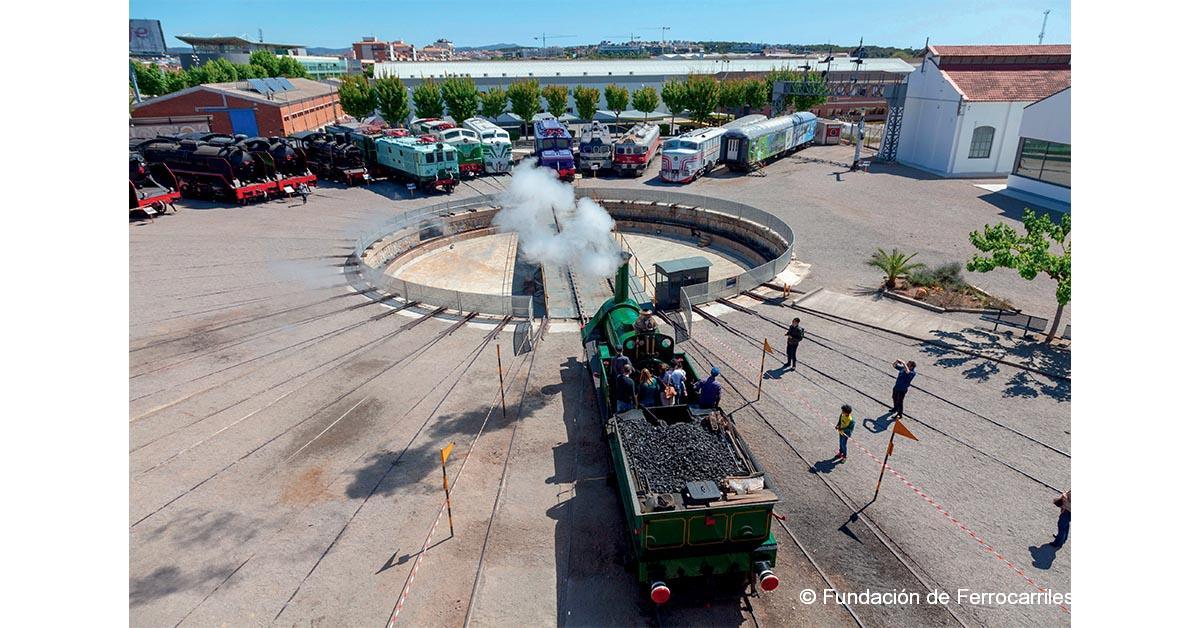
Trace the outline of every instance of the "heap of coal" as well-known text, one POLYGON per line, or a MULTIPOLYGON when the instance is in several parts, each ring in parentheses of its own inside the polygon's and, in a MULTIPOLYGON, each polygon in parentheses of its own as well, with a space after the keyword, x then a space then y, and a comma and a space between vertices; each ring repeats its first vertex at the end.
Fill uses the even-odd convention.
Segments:
POLYGON ((646 482, 652 493, 679 493, 686 482, 708 480, 717 482, 730 475, 744 474, 748 472, 734 454, 726 437, 709 431, 699 423, 683 422, 666 425, 653 425, 639 412, 621 416, 618 420, 619 429, 631 465, 646 482))

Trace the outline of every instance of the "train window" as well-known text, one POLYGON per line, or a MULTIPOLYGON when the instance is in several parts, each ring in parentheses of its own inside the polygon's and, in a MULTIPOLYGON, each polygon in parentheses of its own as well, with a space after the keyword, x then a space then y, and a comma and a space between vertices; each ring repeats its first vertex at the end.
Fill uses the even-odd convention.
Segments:
POLYGON ((434 163, 435 159, 434 153, 430 152, 425 154, 425 162, 428 163, 434 163))

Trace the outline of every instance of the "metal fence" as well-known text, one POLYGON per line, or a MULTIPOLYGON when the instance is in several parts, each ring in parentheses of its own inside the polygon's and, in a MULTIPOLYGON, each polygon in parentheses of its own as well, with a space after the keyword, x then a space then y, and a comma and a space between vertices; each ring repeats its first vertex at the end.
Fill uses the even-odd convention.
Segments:
POLYGON ((681 292, 688 298, 689 307, 732 296, 751 289, 769 281, 785 269, 790 262, 794 249, 794 232, 788 224, 772 214, 743 203, 693 194, 622 188, 576 188, 577 197, 587 196, 597 201, 608 200, 638 201, 698 208, 735 217, 741 221, 757 225, 777 234, 786 245, 785 249, 768 262, 732 277, 684 287, 681 292))
POLYGON ((448 233, 450 213, 459 210, 495 206, 496 200, 491 194, 444 202, 403 213, 376 226, 359 236, 355 250, 356 269, 362 281, 378 291, 408 301, 443 307, 461 312, 472 312, 491 315, 506 316, 533 321, 533 297, 526 295, 508 295, 475 293, 428 286, 389 275, 382 268, 401 251, 390 252, 383 249, 377 252, 383 260, 367 259, 372 247, 386 240, 391 240, 414 233, 430 232, 430 237, 439 237, 448 233))
MULTIPOLYGON (((426 286, 386 274, 381 267, 396 256, 383 249, 375 251, 371 248, 384 240, 427 230, 433 237, 446 234, 451 213, 461 210, 497 206, 499 201, 498 195, 490 194, 446 201, 400 214, 361 234, 356 244, 355 257, 363 280, 377 289, 406 300, 447 307, 462 312, 512 316, 532 320, 532 296, 473 293, 426 286), (373 266, 374 257, 383 257, 373 266)), ((682 292, 686 308, 686 324, 691 328, 691 307, 721 298, 733 296, 769 281, 785 269, 790 262, 794 248, 794 233, 789 225, 774 215, 742 203, 693 194, 639 189, 590 187, 575 189, 576 197, 588 197, 594 200, 639 201, 668 206, 692 207, 733 217, 774 233, 786 247, 766 263, 735 276, 685 287, 682 292)))

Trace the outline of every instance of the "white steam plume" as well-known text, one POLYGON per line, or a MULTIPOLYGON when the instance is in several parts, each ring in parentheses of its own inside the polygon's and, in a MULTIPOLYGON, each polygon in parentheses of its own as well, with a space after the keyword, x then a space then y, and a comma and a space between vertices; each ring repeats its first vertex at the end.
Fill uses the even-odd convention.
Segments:
POLYGON ((615 223, 609 214, 591 199, 583 198, 576 203, 572 186, 557 180, 553 171, 537 167, 533 160, 524 160, 514 171, 510 186, 501 196, 501 209, 492 222, 502 232, 517 232, 519 240, 520 253, 527 261, 543 264, 572 266, 577 273, 591 278, 612 276, 621 263, 620 249, 611 233, 615 223), (555 232, 554 213, 558 218, 561 232, 555 232))

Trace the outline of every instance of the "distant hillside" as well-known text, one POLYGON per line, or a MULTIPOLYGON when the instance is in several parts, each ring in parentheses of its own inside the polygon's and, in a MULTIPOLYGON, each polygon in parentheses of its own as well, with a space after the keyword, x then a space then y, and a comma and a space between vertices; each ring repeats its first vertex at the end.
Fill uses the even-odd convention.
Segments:
POLYGON ((511 43, 499 43, 495 44, 492 44, 480 46, 468 47, 456 47, 456 50, 461 51, 488 50, 501 50, 522 48, 523 46, 511 43))
POLYGON ((352 47, 339 48, 317 47, 308 47, 306 49, 309 55, 322 56, 341 56, 352 51, 352 47))

